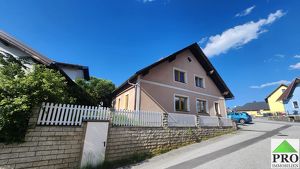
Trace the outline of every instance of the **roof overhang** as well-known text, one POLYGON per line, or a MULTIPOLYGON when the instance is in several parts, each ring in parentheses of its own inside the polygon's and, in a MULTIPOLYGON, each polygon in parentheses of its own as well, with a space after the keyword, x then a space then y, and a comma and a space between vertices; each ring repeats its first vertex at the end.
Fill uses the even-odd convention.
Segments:
POLYGON ((128 82, 131 82, 136 79, 138 75, 143 75, 148 73, 151 69, 164 62, 169 61, 176 59, 176 56, 180 53, 187 50, 190 50, 202 67, 203 67, 207 74, 212 80, 216 85, 219 90, 225 99, 232 99, 235 97, 234 96, 221 77, 217 71, 206 56, 196 42, 193 44, 188 46, 154 63, 138 71, 132 76, 122 84, 114 91, 114 95, 116 95, 122 91, 127 85, 128 87, 128 82))

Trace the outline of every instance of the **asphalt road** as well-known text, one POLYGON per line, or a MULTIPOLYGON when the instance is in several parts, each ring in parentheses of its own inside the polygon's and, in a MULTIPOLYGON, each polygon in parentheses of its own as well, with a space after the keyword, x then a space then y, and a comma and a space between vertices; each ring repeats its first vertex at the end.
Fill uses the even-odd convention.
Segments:
POLYGON ((254 120, 254 124, 249 124, 242 126, 240 130, 232 134, 225 135, 195 144, 180 148, 147 160, 140 164, 130 167, 136 169, 213 169, 269 169, 271 165, 270 163, 271 159, 271 138, 300 138, 300 123, 278 122, 259 119, 254 120))

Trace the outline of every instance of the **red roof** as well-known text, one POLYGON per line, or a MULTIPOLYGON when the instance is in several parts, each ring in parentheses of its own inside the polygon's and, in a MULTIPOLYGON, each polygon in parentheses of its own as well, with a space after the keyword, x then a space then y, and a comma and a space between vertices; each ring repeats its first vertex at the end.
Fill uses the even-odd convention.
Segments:
POLYGON ((277 100, 277 101, 286 100, 290 97, 294 90, 297 84, 300 83, 300 78, 296 78, 288 87, 285 91, 277 100))

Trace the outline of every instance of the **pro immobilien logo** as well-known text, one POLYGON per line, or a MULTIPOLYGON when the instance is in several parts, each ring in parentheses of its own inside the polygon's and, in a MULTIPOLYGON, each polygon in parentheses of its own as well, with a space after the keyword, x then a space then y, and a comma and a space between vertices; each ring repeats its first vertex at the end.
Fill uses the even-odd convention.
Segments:
POLYGON ((271 168, 289 168, 294 169, 299 168, 299 140, 297 139, 272 139, 271 142, 271 168))

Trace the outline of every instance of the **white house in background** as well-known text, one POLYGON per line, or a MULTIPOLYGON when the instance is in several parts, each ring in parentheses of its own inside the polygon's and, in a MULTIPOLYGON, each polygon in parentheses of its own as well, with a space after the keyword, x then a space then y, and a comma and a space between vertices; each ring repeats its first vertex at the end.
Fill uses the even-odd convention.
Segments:
POLYGON ((78 78, 82 78, 88 80, 89 80, 89 70, 87 66, 72 64, 67 63, 57 62, 46 57, 22 43, 6 33, 0 30, 0 52, 4 52, 8 53, 17 58, 31 58, 32 61, 36 63, 42 64, 50 68, 51 68, 55 69, 59 71, 65 76, 68 81, 73 81, 78 78))

